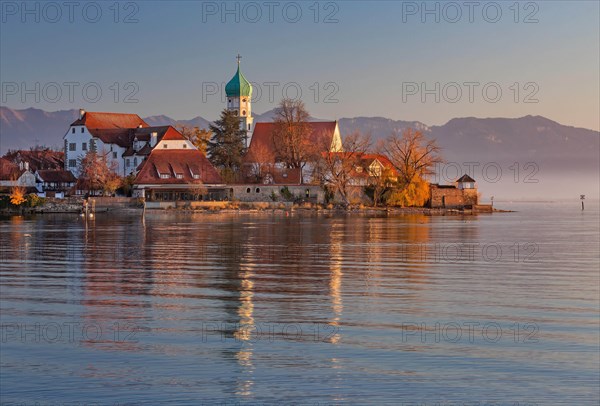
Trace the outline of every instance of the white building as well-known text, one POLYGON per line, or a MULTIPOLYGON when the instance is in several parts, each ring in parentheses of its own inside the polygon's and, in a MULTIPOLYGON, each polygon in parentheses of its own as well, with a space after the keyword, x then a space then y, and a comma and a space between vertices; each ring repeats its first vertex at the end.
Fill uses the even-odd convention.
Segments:
POLYGON ((174 127, 168 126, 151 127, 135 114, 86 112, 80 109, 80 117, 72 123, 64 138, 65 160, 65 169, 72 171, 75 176, 79 176, 78 166, 81 159, 90 151, 105 155, 108 159, 110 167, 122 177, 137 172, 138 168, 155 147, 180 149, 194 148, 192 143, 184 138, 174 127))
POLYGON ((71 171, 75 176, 79 176, 79 161, 90 151, 106 155, 110 163, 119 175, 125 175, 125 163, 123 159, 123 155, 131 145, 132 135, 130 129, 149 127, 137 114, 108 113, 90 112, 80 109, 80 114, 78 119, 72 123, 64 137, 65 169, 71 171))

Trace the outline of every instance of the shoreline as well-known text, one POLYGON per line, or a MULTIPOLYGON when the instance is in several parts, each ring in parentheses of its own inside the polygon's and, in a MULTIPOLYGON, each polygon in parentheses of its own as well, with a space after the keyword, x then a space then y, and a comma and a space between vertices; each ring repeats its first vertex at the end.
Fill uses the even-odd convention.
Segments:
MULTIPOLYGON (((292 206, 288 207, 217 207, 195 208, 184 207, 178 208, 155 208, 145 209, 140 207, 116 208, 103 208, 97 209, 92 213, 100 216, 108 214, 129 214, 142 216, 146 214, 201 214, 205 215, 224 214, 287 214, 314 214, 337 215, 359 214, 363 215, 407 215, 416 214, 430 216, 456 216, 465 215, 469 216, 482 214, 505 213, 511 213, 516 211, 512 210, 495 209, 483 211, 469 209, 445 208, 410 207, 369 207, 365 206, 345 208, 337 207, 330 208, 324 207, 313 207, 292 206)), ((50 208, 42 207, 35 208, 11 209, 0 210, 0 215, 5 216, 63 214, 71 214, 84 215, 80 207, 54 207, 50 208)))

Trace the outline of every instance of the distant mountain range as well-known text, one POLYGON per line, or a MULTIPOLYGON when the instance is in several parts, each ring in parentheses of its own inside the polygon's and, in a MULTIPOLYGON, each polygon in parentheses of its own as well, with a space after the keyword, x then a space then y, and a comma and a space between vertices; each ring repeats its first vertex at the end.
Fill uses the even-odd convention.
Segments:
MULTIPOLYGON (((497 163, 504 171, 504 181, 509 171, 511 176, 515 175, 515 169, 508 168, 516 162, 520 168, 519 180, 528 173, 524 167, 529 161, 535 163, 541 172, 552 175, 560 174, 575 177, 592 175, 597 181, 600 168, 600 132, 591 130, 566 126, 540 116, 527 116, 519 118, 456 118, 440 126, 430 126, 417 121, 402 121, 379 117, 339 118, 340 131, 343 135, 356 131, 370 133, 375 141, 383 139, 394 133, 400 133, 408 127, 424 131, 429 136, 436 139, 443 150, 444 159, 450 163, 457 163, 463 168, 467 162, 479 162, 481 167, 487 163, 497 163)), ((0 155, 11 149, 27 149, 37 144, 60 148, 63 144, 62 138, 71 122, 78 116, 78 110, 68 110, 49 112, 33 108, 18 110, 0 106, 0 155)), ((200 116, 187 120, 177 120, 164 115, 143 118, 149 125, 166 125, 208 128, 210 121, 200 116)), ((274 109, 254 117, 256 122, 273 121, 274 109)))

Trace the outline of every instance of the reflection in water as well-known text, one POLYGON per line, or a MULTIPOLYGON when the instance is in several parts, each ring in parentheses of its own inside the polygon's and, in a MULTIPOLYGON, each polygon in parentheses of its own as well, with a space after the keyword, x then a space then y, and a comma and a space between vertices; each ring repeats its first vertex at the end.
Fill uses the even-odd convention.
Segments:
POLYGON ((329 284, 331 301, 332 305, 333 317, 328 323, 334 328, 335 333, 328 338, 331 343, 336 344, 339 342, 340 338, 339 330, 343 309, 342 291, 341 293, 343 272, 342 271, 342 263, 343 259, 342 254, 342 233, 331 231, 330 252, 330 264, 331 271, 329 284))
POLYGON ((113 399, 115 403, 163 403, 173 398, 184 404, 222 404, 229 400, 243 404, 396 403, 399 398, 427 403, 506 400, 507 404, 553 402, 557 399, 577 399, 577 404, 594 404, 598 378, 597 283, 598 210, 586 208, 587 221, 556 210, 477 217, 431 217, 420 215, 390 217, 258 214, 207 214, 147 213, 143 222, 138 216, 98 216, 93 220, 64 215, 0 219, 0 297, 2 322, 27 326, 73 322, 103 328, 100 337, 78 331, 75 342, 22 339, 18 333, 2 341, 2 401, 26 403, 84 403, 88 396, 113 399), (497 322, 506 332, 498 343, 481 340, 452 342, 435 339, 435 323, 497 322), (479 253, 465 259, 453 256, 458 245, 501 243, 506 256, 497 261, 484 261, 479 253), (516 323, 536 323, 538 341, 527 344, 513 338, 510 328, 516 323), (537 243, 538 262, 515 261, 510 248, 514 244, 537 243), (404 325, 427 325, 425 339, 412 329, 407 337, 404 325))

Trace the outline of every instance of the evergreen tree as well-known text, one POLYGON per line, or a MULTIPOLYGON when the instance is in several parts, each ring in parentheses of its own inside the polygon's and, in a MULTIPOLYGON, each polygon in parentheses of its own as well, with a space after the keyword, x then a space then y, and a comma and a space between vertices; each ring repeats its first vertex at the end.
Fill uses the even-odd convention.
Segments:
POLYGON ((239 117, 235 111, 223 110, 219 119, 209 126, 213 134, 207 146, 207 153, 212 164, 221 170, 222 175, 226 181, 232 181, 235 174, 239 172, 243 155, 245 151, 245 143, 246 131, 240 128, 240 121, 239 117))

